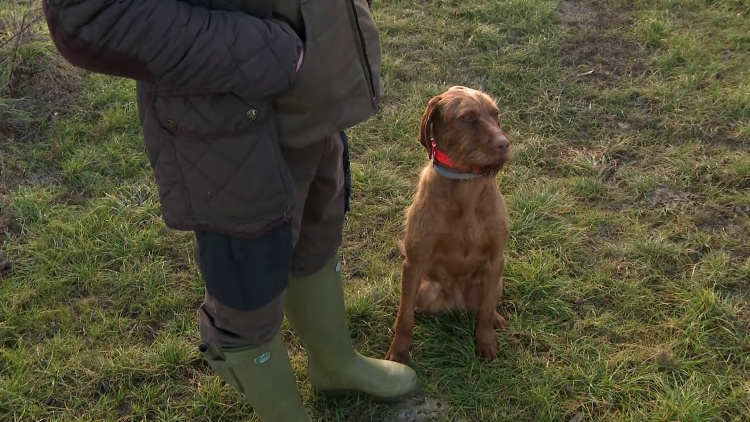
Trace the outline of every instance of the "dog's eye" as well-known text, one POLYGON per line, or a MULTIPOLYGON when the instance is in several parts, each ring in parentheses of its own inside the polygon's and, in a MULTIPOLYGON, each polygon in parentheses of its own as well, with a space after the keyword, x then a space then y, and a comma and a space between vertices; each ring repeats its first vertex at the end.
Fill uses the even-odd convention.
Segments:
POLYGON ((460 116, 460 120, 468 122, 470 122, 474 120, 474 116, 471 114, 465 114, 460 116))

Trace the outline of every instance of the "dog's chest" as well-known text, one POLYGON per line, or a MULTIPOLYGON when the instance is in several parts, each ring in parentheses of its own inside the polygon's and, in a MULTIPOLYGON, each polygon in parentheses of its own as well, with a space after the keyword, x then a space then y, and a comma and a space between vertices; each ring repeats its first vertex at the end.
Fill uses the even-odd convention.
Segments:
POLYGON ((443 267, 444 271, 452 277, 469 276, 489 261, 501 254, 507 238, 509 227, 504 202, 498 190, 488 189, 478 195, 461 197, 454 201, 445 201, 442 209, 433 208, 435 219, 440 221, 434 228, 435 252, 436 261, 432 263, 436 268, 443 267))
POLYGON ((442 207, 434 203, 432 208, 436 210, 436 215, 442 215, 443 223, 452 230, 465 233, 470 237, 480 236, 488 230, 501 224, 506 212, 503 199, 498 189, 492 185, 478 192, 474 192, 470 195, 462 195, 458 194, 444 199, 442 207))
POLYGON ((490 262, 496 262, 503 252, 509 233, 508 215, 502 195, 494 180, 488 180, 482 183, 473 182, 461 183, 445 180, 426 171, 421 181, 416 197, 407 214, 405 241, 407 250, 411 250, 412 259, 417 260, 424 259, 429 260, 428 278, 444 281, 452 280, 457 281, 473 277, 490 262))
POLYGON ((461 233, 455 232, 441 235, 435 244, 428 269, 428 278, 444 282, 457 282, 463 284, 471 279, 475 279, 488 262, 492 262, 494 257, 499 251, 499 239, 489 233, 473 228, 461 233))

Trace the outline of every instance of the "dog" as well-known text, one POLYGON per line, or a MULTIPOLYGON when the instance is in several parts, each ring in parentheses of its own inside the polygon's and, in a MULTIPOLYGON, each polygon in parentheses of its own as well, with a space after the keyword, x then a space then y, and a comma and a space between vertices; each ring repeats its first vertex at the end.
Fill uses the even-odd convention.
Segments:
POLYGON ((455 86, 430 99, 421 119, 419 140, 428 152, 430 160, 421 171, 416 193, 411 204, 406 210, 403 240, 397 241, 402 257, 400 302, 393 329, 395 333, 385 359, 408 364, 416 313, 435 314, 450 311, 477 312, 475 334, 478 354, 489 361, 497 359, 498 345, 495 329, 506 329, 507 321, 497 310, 503 291, 504 252, 510 231, 509 217, 504 198, 497 184, 496 175, 512 157, 510 141, 502 128, 500 111, 494 99, 485 92, 462 86, 455 86))

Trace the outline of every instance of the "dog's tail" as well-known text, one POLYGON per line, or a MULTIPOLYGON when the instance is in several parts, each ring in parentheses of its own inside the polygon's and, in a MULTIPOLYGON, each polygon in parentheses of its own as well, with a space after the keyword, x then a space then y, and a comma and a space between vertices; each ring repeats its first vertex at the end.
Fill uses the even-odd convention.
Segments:
POLYGON ((404 257, 406 256, 404 241, 401 239, 397 239, 397 243, 400 254, 404 257))

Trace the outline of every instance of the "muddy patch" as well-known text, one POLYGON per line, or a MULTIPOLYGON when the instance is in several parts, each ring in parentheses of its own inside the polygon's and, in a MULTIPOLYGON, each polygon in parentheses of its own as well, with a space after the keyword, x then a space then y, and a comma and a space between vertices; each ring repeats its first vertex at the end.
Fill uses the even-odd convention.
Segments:
POLYGON ((582 0, 560 1, 558 8, 558 25, 566 35, 567 41, 559 53, 562 63, 571 68, 572 77, 581 79, 591 84, 605 86, 615 86, 620 79, 640 76, 647 71, 647 64, 643 59, 645 55, 644 49, 634 42, 623 38, 615 32, 633 24, 630 14, 630 8, 627 4, 614 6, 605 3, 582 0))
POLYGON ((731 238, 744 238, 746 234, 740 224, 729 217, 720 215, 714 216, 705 216, 699 219, 697 226, 703 231, 709 233, 719 235, 725 235, 731 238))
MULTIPOLYGON (((699 230, 712 236, 710 243, 713 249, 722 251, 728 254, 730 261, 735 265, 741 265, 750 259, 750 244, 747 240, 750 236, 750 204, 742 203, 711 207, 696 212, 695 225, 699 230)), ((744 281, 733 287, 728 287, 734 283, 730 280, 724 280, 725 287, 730 291, 736 289, 746 293, 748 282, 744 281)))
POLYGON ((0 279, 4 278, 8 276, 12 273, 12 265, 10 261, 4 257, 4 256, 2 252, 0 252, 0 279))
MULTIPOLYGON (((557 16, 557 25, 562 34, 561 43, 556 52, 560 64, 566 68, 563 72, 565 83, 572 90, 570 99, 579 109, 579 118, 566 123, 580 140, 617 136, 630 136, 655 125, 658 117, 654 110, 660 107, 659 101, 642 92, 634 91, 631 97, 622 100, 627 112, 608 111, 602 107, 600 93, 612 90, 621 90, 624 85, 628 86, 651 72, 649 55, 644 48, 623 31, 634 24, 634 19, 631 15, 631 6, 624 2, 617 4, 613 2, 597 2, 589 0, 567 0, 558 3, 557 16), (592 108, 592 104, 600 106, 592 108)), ((615 168, 605 174, 605 180, 611 177, 615 168)))
POLYGON ((375 416, 369 416, 360 420, 360 422, 419 422, 438 421, 441 414, 447 413, 448 406, 435 399, 419 396, 395 406, 382 414, 375 416))
POLYGON ((659 186, 654 189, 645 195, 644 199, 647 204, 654 208, 662 208, 664 207, 680 209, 684 209, 695 206, 697 202, 695 197, 690 193, 674 189, 664 186, 659 186))
POLYGON ((573 28, 579 28, 583 26, 591 25, 593 20, 597 17, 597 12, 593 4, 583 1, 579 1, 563 0, 558 5, 558 11, 561 29, 565 30, 569 30, 573 28))

